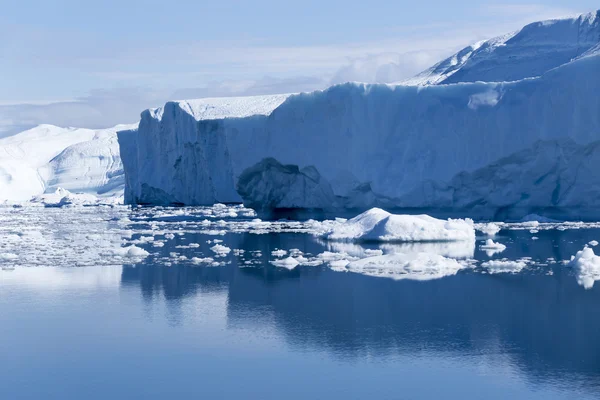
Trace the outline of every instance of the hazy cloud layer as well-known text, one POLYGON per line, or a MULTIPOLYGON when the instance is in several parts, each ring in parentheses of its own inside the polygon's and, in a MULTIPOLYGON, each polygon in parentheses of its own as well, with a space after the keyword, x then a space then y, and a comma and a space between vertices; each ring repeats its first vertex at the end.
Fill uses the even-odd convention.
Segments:
POLYGON ((183 37, 179 40, 161 43, 119 39, 118 45, 96 40, 106 32, 79 34, 69 29, 54 31, 0 19, 0 72, 5 76, 27 76, 27 79, 6 79, 0 81, 0 136, 14 133, 41 123, 96 128, 137 121, 142 110, 163 105, 167 100, 188 98, 291 93, 323 89, 329 85, 349 81, 389 83, 409 78, 470 43, 514 30, 531 21, 571 14, 571 10, 536 4, 498 4, 485 5, 473 12, 482 16, 466 23, 423 24, 391 28, 385 40, 354 41, 345 43, 282 46, 251 38, 215 41, 196 37, 183 37), (81 91, 81 87, 106 87, 101 90, 81 91), (54 93, 57 98, 68 96, 73 100, 52 101, 54 93), (86 93, 70 97, 68 93, 86 93), (495 23, 488 23, 492 15, 495 23))

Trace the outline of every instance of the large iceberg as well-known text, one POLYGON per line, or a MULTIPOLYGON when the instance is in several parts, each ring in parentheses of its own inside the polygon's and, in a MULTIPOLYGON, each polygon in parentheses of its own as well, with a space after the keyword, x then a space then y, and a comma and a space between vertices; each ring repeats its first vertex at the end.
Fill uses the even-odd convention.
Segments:
MULTIPOLYGON (((547 151, 534 144, 539 141, 571 140, 578 145, 585 146, 600 138, 600 52, 587 32, 579 53, 556 58, 556 63, 543 70, 541 76, 509 82, 478 82, 425 86, 345 84, 308 94, 168 102, 164 107, 143 112, 139 129, 119 132, 119 140, 126 177, 125 201, 129 203, 202 205, 218 202, 239 202, 271 208, 322 208, 421 207, 429 203, 434 207, 455 208, 467 203, 432 203, 426 183, 443 188, 461 173, 470 173, 494 165, 498 160, 526 149, 547 151)), ((528 28, 519 36, 521 41, 548 51, 537 29, 528 28)), ((597 14, 570 21, 590 32, 597 32, 597 14)), ((529 66, 524 67, 523 77, 535 75, 529 66)), ((579 204, 583 208, 590 199, 584 198, 579 204)), ((561 32, 564 22, 554 22, 561 32)), ((498 70, 509 70, 500 63, 498 70)), ((500 50, 490 53, 491 59, 500 50)))

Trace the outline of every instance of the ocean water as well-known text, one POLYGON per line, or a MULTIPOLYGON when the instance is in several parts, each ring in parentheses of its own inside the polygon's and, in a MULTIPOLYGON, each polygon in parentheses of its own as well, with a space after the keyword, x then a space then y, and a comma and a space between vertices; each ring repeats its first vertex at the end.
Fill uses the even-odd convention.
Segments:
POLYGON ((0 208, 0 399, 188 399, 438 399, 594 399, 600 397, 600 282, 588 290, 578 283, 576 270, 563 263, 589 242, 600 238, 600 230, 594 225, 507 225, 493 239, 508 246, 503 252, 489 255, 477 247, 486 238, 478 235, 476 247, 435 249, 471 261, 455 275, 430 280, 392 279, 334 270, 327 263, 298 266, 291 270, 274 265, 279 250, 302 252, 307 259, 326 252, 359 254, 362 246, 337 247, 316 238, 304 222, 258 223, 248 210, 228 207, 216 209, 141 209, 89 207, 76 209, 0 208), (522 260, 527 266, 516 273, 492 273, 481 265, 491 259, 522 260), (149 253, 124 254, 120 249, 131 244, 149 253), (230 252, 212 250, 216 244, 229 248, 230 252))

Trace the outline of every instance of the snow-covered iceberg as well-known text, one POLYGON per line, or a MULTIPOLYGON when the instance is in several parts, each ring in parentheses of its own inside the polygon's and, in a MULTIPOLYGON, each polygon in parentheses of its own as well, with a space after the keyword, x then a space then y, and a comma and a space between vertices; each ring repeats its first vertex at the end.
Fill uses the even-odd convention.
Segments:
MULTIPOLYGON (((437 187, 444 187, 457 176, 491 166, 502 158, 534 146, 536 142, 571 139, 579 145, 586 145, 600 138, 600 53, 587 41, 594 42, 587 32, 580 51, 567 60, 563 54, 538 77, 508 82, 486 83, 481 82, 428 86, 345 84, 308 94, 168 102, 164 107, 143 112, 139 129, 118 133, 126 176, 125 201, 131 203, 202 205, 218 202, 240 202, 267 207, 328 207, 367 209, 371 207, 422 207, 429 202, 434 207, 454 208, 470 204, 467 199, 458 203, 437 201, 437 187), (280 164, 274 173, 266 172, 271 166, 280 164), (429 199, 431 192, 436 196, 436 202, 429 199), (294 194, 288 198, 280 193, 294 194)), ((530 49, 540 47, 539 58, 561 48, 558 44, 545 48, 544 35, 528 28, 521 33, 520 43, 530 49)), ((597 20, 591 16, 576 23, 595 33, 597 20)), ((498 50, 487 54, 492 59, 498 54, 498 50)), ((566 23, 556 22, 560 32, 566 23)), ((578 42, 569 33, 567 40, 578 42)), ((581 207, 591 198, 582 198, 581 207)))
POLYGON ((65 128, 49 125, 41 125, 18 134, 0 139, 0 201, 24 201, 45 193, 53 194, 60 188, 73 192, 82 192, 96 195, 113 194, 120 196, 124 186, 124 174, 116 134, 117 130, 132 129, 137 125, 119 125, 113 128, 96 130, 89 129, 65 128))

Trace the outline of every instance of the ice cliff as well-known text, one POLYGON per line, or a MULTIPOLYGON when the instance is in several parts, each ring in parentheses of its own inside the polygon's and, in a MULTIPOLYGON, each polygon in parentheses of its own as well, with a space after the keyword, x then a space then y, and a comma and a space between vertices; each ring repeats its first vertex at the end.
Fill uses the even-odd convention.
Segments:
MULTIPOLYGON (((429 207, 446 209, 470 207, 475 200, 486 213, 493 214, 507 207, 533 208, 570 206, 587 207, 594 200, 585 198, 573 204, 576 193, 545 196, 528 192, 538 189, 535 173, 519 181, 512 179, 530 165, 529 159, 552 159, 552 149, 537 142, 567 141, 575 146, 586 146, 600 138, 600 55, 598 51, 598 18, 596 13, 574 19, 535 24, 506 40, 485 57, 488 61, 495 57, 496 64, 465 62, 463 69, 504 71, 503 80, 526 78, 509 82, 470 82, 425 86, 344 84, 307 94, 168 102, 164 107, 143 112, 139 128, 118 133, 126 177, 125 201, 129 203, 164 204, 211 204, 217 202, 244 202, 255 207, 276 208, 300 207, 311 208, 429 207), (486 201, 489 196, 471 188, 478 186, 479 179, 500 184, 492 169, 500 160, 522 151, 529 152, 515 169, 507 168, 503 183, 530 202, 518 203, 512 194, 492 190, 494 198, 504 198, 504 202, 486 201), (538 42, 539 52, 529 60, 547 60, 547 52, 556 55, 555 60, 539 69, 528 62, 505 65, 503 51, 519 44, 516 49, 525 56, 538 42), (556 44, 563 32, 568 45, 556 44), (492 178, 477 178, 488 173, 492 178), (571 28, 580 33, 573 37, 571 28)), ((580 179, 570 163, 565 163, 559 177, 548 177, 544 184, 549 188, 568 175, 580 179)), ((465 71, 463 78, 488 76, 465 71)), ((592 156, 583 163, 595 163, 592 156)))

